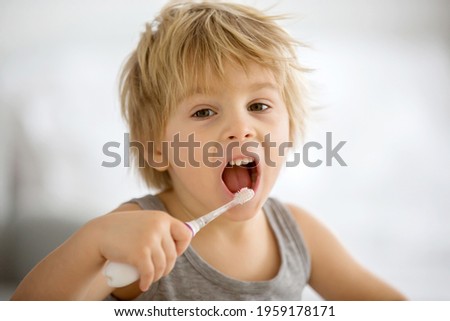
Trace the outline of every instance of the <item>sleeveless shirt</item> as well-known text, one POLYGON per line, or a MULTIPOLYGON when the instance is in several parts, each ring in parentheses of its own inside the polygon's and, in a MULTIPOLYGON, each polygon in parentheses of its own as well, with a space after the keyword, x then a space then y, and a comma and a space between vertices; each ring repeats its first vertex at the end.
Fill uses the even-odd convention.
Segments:
MULTIPOLYGON (((297 223, 288 209, 280 201, 270 197, 264 204, 263 209, 277 241, 281 261, 277 275, 268 281, 241 281, 227 276, 214 268, 201 258, 190 245, 177 259, 174 267, 170 274, 153 283, 149 290, 139 295, 135 300, 185 300, 194 301, 206 300, 210 301, 215 300, 300 300, 304 287, 308 284, 311 266, 310 257, 300 230, 297 223)), ((157 196, 148 195, 141 198, 132 199, 128 202, 137 203, 143 210, 152 210, 167 211, 164 205, 157 196)), ((115 300, 114 296, 110 295, 105 300, 115 300)))

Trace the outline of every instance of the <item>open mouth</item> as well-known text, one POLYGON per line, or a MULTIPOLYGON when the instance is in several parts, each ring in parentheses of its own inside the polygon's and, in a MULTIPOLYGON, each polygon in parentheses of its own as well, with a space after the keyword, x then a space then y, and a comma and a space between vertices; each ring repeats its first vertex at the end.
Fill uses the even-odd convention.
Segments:
POLYGON ((222 180, 229 191, 233 194, 237 192, 241 189, 246 187, 255 190, 257 186, 258 177, 259 177, 258 165, 254 158, 245 157, 229 161, 226 165, 222 173, 222 180))

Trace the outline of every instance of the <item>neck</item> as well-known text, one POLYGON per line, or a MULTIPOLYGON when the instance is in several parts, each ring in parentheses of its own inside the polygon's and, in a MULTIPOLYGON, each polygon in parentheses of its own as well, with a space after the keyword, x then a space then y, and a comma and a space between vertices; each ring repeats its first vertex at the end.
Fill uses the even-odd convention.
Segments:
MULTIPOLYGON (((215 236, 219 237, 223 236, 227 238, 239 237, 261 227, 261 224, 265 224, 265 217, 261 208, 259 209, 257 214, 248 219, 240 221, 232 220, 226 217, 227 212, 222 214, 214 220, 209 223, 206 228, 202 229, 199 233, 202 237, 207 237, 207 235, 215 236)), ((169 189, 157 195, 165 206, 170 215, 184 222, 190 221, 198 218, 208 213, 206 211, 203 213, 198 213, 191 210, 179 199, 173 189, 169 189)), ((231 212, 234 209, 230 209, 231 212)))
POLYGON ((190 221, 196 219, 201 216, 205 214, 196 213, 192 210, 191 210, 185 205, 183 201, 181 201, 173 189, 169 189, 157 195, 158 197, 163 203, 169 214, 174 217, 184 222, 190 221))

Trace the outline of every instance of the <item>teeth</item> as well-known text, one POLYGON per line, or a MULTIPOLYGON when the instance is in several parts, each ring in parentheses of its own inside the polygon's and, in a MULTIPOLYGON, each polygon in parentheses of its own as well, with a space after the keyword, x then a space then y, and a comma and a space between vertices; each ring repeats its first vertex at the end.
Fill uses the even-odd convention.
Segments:
POLYGON ((238 166, 245 165, 254 161, 253 160, 252 158, 243 158, 241 159, 231 160, 228 164, 231 166, 237 165, 238 166))

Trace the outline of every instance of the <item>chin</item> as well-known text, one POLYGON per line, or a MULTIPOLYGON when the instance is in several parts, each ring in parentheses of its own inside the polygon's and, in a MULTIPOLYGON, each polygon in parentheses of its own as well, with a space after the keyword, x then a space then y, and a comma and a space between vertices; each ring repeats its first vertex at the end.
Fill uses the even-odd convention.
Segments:
MULTIPOLYGON (((262 207, 264 203, 263 200, 256 199, 256 194, 255 197, 247 203, 243 205, 238 205, 231 209, 224 215, 228 220, 236 222, 242 222, 247 221, 252 219, 262 212, 262 207)), ((265 197, 264 200, 265 202, 265 197)))

